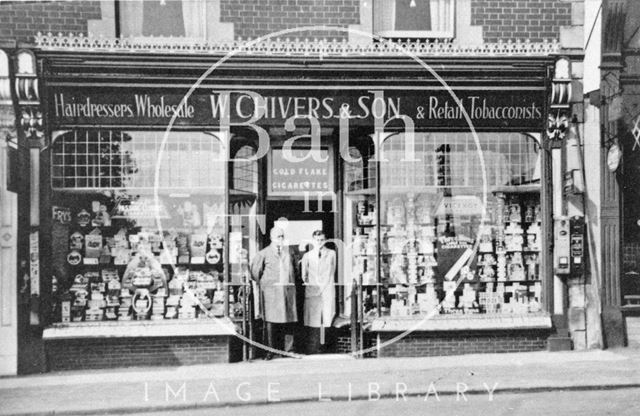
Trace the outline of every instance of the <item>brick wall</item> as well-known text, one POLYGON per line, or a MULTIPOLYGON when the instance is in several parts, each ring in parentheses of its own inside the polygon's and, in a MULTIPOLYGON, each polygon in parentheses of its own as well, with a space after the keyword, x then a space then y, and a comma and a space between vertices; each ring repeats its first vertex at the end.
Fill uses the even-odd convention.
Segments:
MULTIPOLYGON (((342 27, 360 23, 359 0, 247 0, 240 2, 233 0, 221 0, 220 9, 221 22, 234 24, 235 37, 244 39, 257 37, 281 30, 316 25, 334 25, 342 27)), ((482 26, 485 42, 495 42, 500 39, 504 40, 529 39, 534 42, 550 39, 558 39, 560 27, 571 25, 571 2, 557 0, 471 0, 471 25, 482 26)), ((100 0, 85 1, 34 1, 26 2, 0 1, 0 38, 15 38, 20 41, 31 41, 37 32, 87 33, 87 19, 101 19, 100 0)), ((317 31, 313 32, 298 32, 281 36, 301 39, 319 37, 341 40, 349 36, 341 31, 317 31)))
MULTIPOLYGON (((234 0, 221 0, 221 22, 234 23, 235 37, 244 39, 259 37, 277 31, 305 26, 328 25, 346 27, 351 24, 359 24, 359 0, 245 0, 241 2, 234 0)), ((281 36, 282 38, 299 39, 319 37, 340 39, 348 38, 346 32, 332 31, 334 32, 318 31, 314 32, 298 32, 281 36)))
MULTIPOLYGON (((381 349, 379 353, 379 357, 405 357, 436 356, 483 353, 524 352, 546 350, 549 331, 541 331, 523 330, 521 331, 463 332, 440 333, 422 332, 414 332, 403 338, 381 349)), ((384 333, 381 337, 381 343, 397 335, 384 333)))
POLYGON ((342 335, 337 337, 336 342, 335 348, 337 353, 350 353, 351 351, 351 338, 347 335, 342 335))
POLYGON ((76 339, 48 341, 45 345, 48 371, 143 366, 172 366, 229 362, 232 358, 230 352, 239 348, 230 345, 231 338, 223 336, 216 337, 177 337, 86 339, 76 339))
POLYGON ((559 0, 520 0, 514 1, 478 0, 472 0, 472 6, 471 25, 483 26, 484 42, 496 42, 500 40, 524 40, 528 39, 533 42, 540 42, 544 40, 559 39, 560 26, 571 26, 571 3, 559 0))
POLYGON ((19 41, 28 42, 32 41, 37 32, 67 33, 71 32, 87 34, 87 19, 101 19, 100 1, 42 1, 18 2, 12 1, 8 2, 2 1, 0 5, 0 38, 16 39, 19 41))
MULTIPOLYGON (((351 339, 350 334, 344 333, 336 337, 335 348, 334 352, 342 354, 350 354, 353 352, 351 346, 351 339)), ((364 356, 368 358, 376 357, 375 344, 375 336, 372 336, 372 334, 365 334, 363 345, 363 350, 371 350, 364 355, 364 356)))

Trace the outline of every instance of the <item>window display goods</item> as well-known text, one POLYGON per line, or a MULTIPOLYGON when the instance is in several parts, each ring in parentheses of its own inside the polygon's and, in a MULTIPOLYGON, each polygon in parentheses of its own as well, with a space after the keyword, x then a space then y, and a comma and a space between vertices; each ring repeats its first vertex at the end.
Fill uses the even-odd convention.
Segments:
MULTIPOLYGON (((54 223, 54 239, 66 234, 64 263, 54 258, 54 265, 62 279, 60 300, 62 305, 59 318, 63 322, 187 319, 224 316, 225 285, 222 278, 224 243, 223 230, 201 222, 197 203, 179 203, 175 218, 165 218, 166 231, 160 232, 152 227, 140 226, 133 217, 119 214, 114 200, 94 201, 78 208, 75 220, 54 223)), ((235 307, 234 312, 240 315, 244 309, 235 307)), ((59 195, 62 200, 71 198, 59 195)))
POLYGON ((379 205, 374 195, 361 195, 347 196, 347 209, 354 214, 347 223, 351 225, 351 240, 353 244, 353 259, 347 269, 353 281, 361 279, 363 287, 363 299, 373 299, 365 305, 365 313, 376 314, 375 305, 378 301, 381 316, 406 317, 419 315, 524 314, 541 312, 542 283, 540 279, 541 221, 539 192, 520 193, 517 187, 495 192, 488 198, 486 220, 480 224, 482 209, 481 197, 472 191, 453 193, 444 186, 422 191, 417 186, 408 191, 396 186, 387 188, 382 186, 379 205), (379 214, 379 226, 375 221, 379 214))

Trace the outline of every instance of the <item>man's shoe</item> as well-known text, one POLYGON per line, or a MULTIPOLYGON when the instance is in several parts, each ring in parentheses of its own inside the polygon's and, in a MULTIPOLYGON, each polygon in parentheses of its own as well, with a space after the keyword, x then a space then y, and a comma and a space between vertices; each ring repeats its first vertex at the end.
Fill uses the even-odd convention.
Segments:
POLYGON ((270 352, 268 352, 264 358, 265 361, 268 361, 273 359, 274 358, 274 354, 270 352))

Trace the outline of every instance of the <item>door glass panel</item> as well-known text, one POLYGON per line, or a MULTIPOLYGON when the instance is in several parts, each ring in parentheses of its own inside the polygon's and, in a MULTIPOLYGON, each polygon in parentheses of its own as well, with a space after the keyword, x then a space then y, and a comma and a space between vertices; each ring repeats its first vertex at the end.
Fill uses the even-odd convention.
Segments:
POLYGON ((249 300, 244 298, 250 286, 248 271, 249 262, 257 252, 260 234, 262 230, 260 229, 261 217, 258 212, 259 197, 258 192, 258 161, 252 159, 256 152, 256 144, 242 137, 234 137, 231 142, 231 161, 229 167, 230 176, 229 205, 230 220, 229 239, 230 286, 229 297, 229 313, 231 317, 240 318, 244 313, 248 313, 249 300))

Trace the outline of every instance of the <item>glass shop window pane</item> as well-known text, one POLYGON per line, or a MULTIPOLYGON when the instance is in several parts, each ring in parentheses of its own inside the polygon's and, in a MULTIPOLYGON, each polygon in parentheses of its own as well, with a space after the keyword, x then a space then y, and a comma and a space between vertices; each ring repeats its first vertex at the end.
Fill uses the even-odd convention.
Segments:
POLYGON ((541 285, 539 271, 541 228, 539 183, 540 153, 537 142, 528 135, 505 133, 479 133, 480 150, 470 133, 416 133, 415 161, 407 161, 404 134, 396 134, 385 140, 381 150, 380 175, 381 187, 380 208, 381 283, 395 289, 381 291, 383 312, 393 316, 403 316, 430 312, 435 309, 444 314, 499 313, 535 313, 541 310, 541 285), (487 191, 485 204, 483 171, 486 180, 487 191))
POLYGON ((54 320, 68 322, 76 321, 186 319, 223 315, 226 290, 223 281, 225 269, 224 243, 227 233, 224 227, 225 207, 226 165, 222 144, 215 135, 198 132, 172 132, 163 144, 164 131, 139 131, 77 130, 57 136, 52 145, 51 157, 53 222, 52 227, 51 266, 58 283, 54 299, 54 320))

